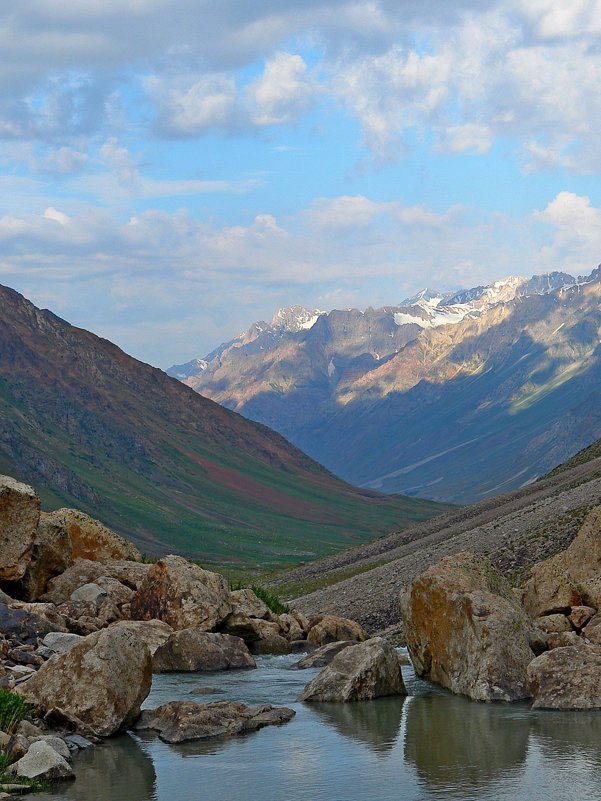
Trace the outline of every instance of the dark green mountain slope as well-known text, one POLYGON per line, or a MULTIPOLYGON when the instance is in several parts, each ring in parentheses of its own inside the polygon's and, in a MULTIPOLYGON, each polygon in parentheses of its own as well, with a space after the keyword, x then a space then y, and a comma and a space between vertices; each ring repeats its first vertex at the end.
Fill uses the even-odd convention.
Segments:
POLYGON ((46 506, 75 505, 96 516, 130 538, 147 552, 177 551, 205 561, 270 565, 293 563, 368 540, 401 524, 435 515, 440 508, 428 502, 386 497, 374 492, 358 490, 342 482, 274 432, 230 412, 159 371, 126 355, 111 343, 72 326, 46 310, 42 312, 13 290, 0 287, 0 470, 32 482, 40 489, 46 506))

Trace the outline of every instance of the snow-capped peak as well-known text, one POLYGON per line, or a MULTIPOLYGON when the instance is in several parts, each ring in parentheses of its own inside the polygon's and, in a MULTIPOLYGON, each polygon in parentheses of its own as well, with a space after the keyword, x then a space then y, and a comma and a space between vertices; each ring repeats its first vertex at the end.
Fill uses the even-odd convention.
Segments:
POLYGON ((299 305, 295 305, 287 308, 280 308, 274 316, 271 322, 271 328, 278 332, 297 332, 303 330, 310 330, 323 312, 317 309, 308 309, 299 305))

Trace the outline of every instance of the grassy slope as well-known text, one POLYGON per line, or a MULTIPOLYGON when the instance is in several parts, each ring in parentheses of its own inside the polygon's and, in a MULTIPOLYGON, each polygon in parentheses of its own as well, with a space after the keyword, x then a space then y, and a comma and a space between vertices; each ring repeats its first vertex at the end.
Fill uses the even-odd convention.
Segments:
POLYGON ((410 522, 435 515, 441 508, 427 501, 385 497, 344 484, 269 429, 255 425, 205 399, 164 374, 123 354, 118 348, 31 306, 13 292, 2 290, 0 311, 0 469, 31 481, 40 489, 46 508, 70 504, 87 510, 135 541, 146 552, 178 551, 207 563, 271 567, 292 564, 352 546, 410 522))

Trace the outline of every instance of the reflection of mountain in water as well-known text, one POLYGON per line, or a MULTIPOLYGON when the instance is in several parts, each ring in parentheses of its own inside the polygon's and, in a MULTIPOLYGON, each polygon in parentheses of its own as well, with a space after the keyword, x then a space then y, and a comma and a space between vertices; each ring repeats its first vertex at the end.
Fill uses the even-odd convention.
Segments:
POLYGON ((445 788, 463 797, 468 790, 496 782, 509 772, 514 773, 525 764, 530 730, 533 722, 530 711, 521 705, 480 704, 455 696, 438 695, 429 697, 413 697, 406 706, 405 760, 415 766, 419 779, 431 790, 445 788))
POLYGON ((153 762, 131 736, 123 735, 106 741, 84 752, 74 760, 73 765, 76 772, 76 781, 53 789, 51 795, 41 794, 36 796, 37 801, 48 801, 60 798, 66 801, 91 801, 95 799, 106 801, 148 801, 156 797, 156 776, 153 762))
POLYGON ((386 753, 392 749, 399 735, 403 706, 406 699, 405 696, 397 696, 354 703, 317 703, 311 704, 311 710, 317 714, 323 722, 333 727, 343 735, 353 740, 367 744, 374 752, 386 753))

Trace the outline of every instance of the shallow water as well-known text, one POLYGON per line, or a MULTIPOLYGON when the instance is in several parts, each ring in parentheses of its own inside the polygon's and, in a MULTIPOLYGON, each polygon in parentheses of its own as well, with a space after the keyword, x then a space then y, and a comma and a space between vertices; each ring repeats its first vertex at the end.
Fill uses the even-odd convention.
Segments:
POLYGON ((601 797, 601 713, 531 711, 527 705, 478 704, 449 694, 415 679, 411 667, 403 670, 410 696, 352 704, 298 704, 295 697, 318 670, 288 670, 296 656, 258 657, 258 670, 217 674, 176 674, 156 676, 146 708, 182 697, 203 702, 226 699, 291 706, 298 713, 290 723, 238 738, 175 746, 162 743, 155 735, 117 737, 73 760, 78 779, 55 793, 36 796, 41 801, 296 801, 541 801, 599 801, 601 797), (219 694, 195 695, 190 692, 196 687, 215 687, 219 694))

